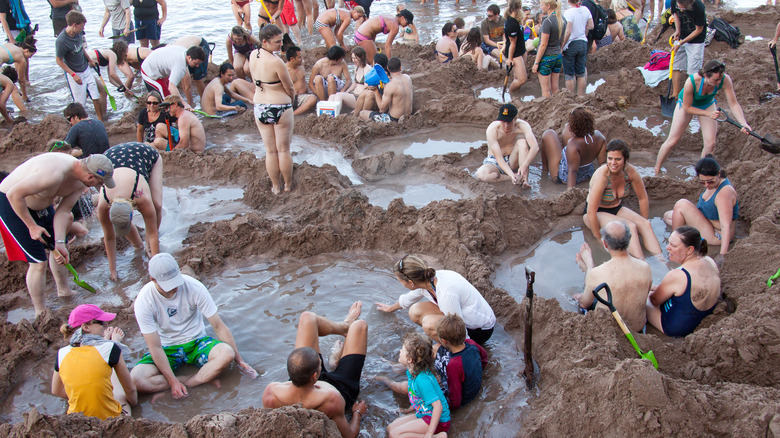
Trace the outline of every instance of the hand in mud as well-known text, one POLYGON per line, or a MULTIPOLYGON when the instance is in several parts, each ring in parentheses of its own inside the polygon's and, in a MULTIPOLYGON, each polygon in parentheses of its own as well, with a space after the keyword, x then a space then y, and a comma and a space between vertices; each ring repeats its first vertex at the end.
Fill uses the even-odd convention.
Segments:
POLYGON ((238 105, 235 107, 238 113, 240 114, 246 111, 246 107, 239 105, 238 105))
POLYGON ((174 383, 171 386, 171 392, 174 399, 180 399, 188 396, 187 387, 182 383, 176 379, 174 379, 174 383))

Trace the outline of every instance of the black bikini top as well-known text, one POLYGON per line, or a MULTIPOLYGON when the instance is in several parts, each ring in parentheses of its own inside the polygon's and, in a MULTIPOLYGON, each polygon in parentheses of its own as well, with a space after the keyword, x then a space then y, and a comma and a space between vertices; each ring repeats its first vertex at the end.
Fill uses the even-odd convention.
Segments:
MULTIPOLYGON (((262 92, 263 90, 262 84, 263 85, 264 84, 269 85, 281 83, 281 80, 266 82, 258 80, 255 80, 255 84, 258 88, 259 86, 262 92)), ((273 52, 268 50, 263 47, 260 48, 273 55, 273 52)), ((260 53, 259 49, 256 58, 258 58, 259 60, 260 53)))
MULTIPOLYGON (((135 193, 136 193, 140 175, 137 171, 134 185, 130 197, 130 201, 134 200, 135 193)), ((108 199, 108 198, 106 194, 105 186, 102 186, 102 193, 105 200, 110 206, 112 202, 108 199)))

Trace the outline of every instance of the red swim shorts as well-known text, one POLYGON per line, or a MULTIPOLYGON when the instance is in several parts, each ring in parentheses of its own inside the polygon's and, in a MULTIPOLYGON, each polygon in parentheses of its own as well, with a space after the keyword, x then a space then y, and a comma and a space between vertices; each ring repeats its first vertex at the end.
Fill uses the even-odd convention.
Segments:
POLYGON ((294 4, 293 0, 285 0, 284 6, 281 15, 280 13, 280 18, 283 24, 288 25, 288 26, 297 24, 298 22, 295 12, 294 4))

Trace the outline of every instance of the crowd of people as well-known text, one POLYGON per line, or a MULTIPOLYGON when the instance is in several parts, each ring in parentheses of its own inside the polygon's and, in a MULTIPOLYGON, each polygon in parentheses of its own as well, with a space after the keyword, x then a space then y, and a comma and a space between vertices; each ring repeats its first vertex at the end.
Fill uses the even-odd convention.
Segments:
MULTIPOLYGON (((227 35, 228 60, 219 66, 219 74, 206 85, 206 68, 213 46, 200 36, 183 36, 170 45, 160 46, 161 27, 168 13, 165 0, 132 0, 135 22, 131 22, 130 0, 106 0, 100 36, 110 19, 115 42, 110 49, 86 50, 83 33, 87 20, 74 0, 51 0, 57 63, 65 73, 74 101, 63 112, 71 127, 66 139, 49 143, 65 151, 40 154, 21 164, 0 182, 0 215, 7 259, 28 262, 27 286, 37 316, 45 311, 46 264, 51 267, 59 296, 71 295, 65 272, 70 239, 88 232, 78 221, 96 209, 112 280, 118 280, 116 238, 125 236, 134 247, 147 252, 149 281, 135 299, 134 314, 149 352, 129 371, 123 330, 105 325, 117 316, 92 305, 77 306, 61 329, 69 344, 58 352, 52 380, 52 394, 68 399, 68 413, 79 412, 102 419, 130 412, 140 393, 170 392, 174 398, 186 397, 188 388, 214 381, 233 361, 244 375, 258 375, 243 359, 207 288, 194 277, 183 275, 175 259, 160 249, 159 231, 162 219, 163 151, 179 149, 201 152, 207 147, 204 126, 194 114, 198 94, 202 113, 222 117, 252 109, 266 151, 265 164, 274 194, 293 190, 291 143, 295 116, 308 113, 321 101, 336 102, 362 120, 390 124, 413 112, 413 84, 392 52, 394 40, 419 41, 413 13, 399 5, 396 15, 369 15, 369 5, 348 0, 342 9, 329 2, 321 14, 314 0, 266 0, 258 15, 259 33, 253 34, 250 2, 231 0, 237 23, 227 35), (98 67, 106 67, 109 82, 130 99, 137 70, 147 89, 137 120, 136 141, 110 146, 105 126, 107 88, 98 67), (302 29, 319 33, 328 52, 307 71, 299 45, 287 40, 290 31, 300 44, 302 29), (196 365, 200 370, 190 377, 175 376, 182 364, 196 365), (134 210, 142 215, 145 231, 143 240, 132 220, 134 210), (353 46, 348 52, 344 36, 354 22, 353 46), (87 95, 93 102, 96 119, 90 118, 85 109, 87 95), (386 34, 384 48, 378 53, 376 36, 386 34), (206 337, 204 317, 218 338, 206 337)), ((718 268, 735 237, 739 208, 737 192, 713 156, 719 111, 714 98, 722 88, 736 119, 750 131, 722 61, 703 62, 705 22, 701 0, 672 0, 671 13, 675 17, 673 82, 678 99, 669 135, 659 151, 656 174, 694 115, 699 116, 703 141, 702 156, 694 168, 704 190, 696 204, 682 198, 663 217, 672 230, 666 249, 671 262, 681 264, 654 286, 644 255, 658 256, 663 251, 649 221, 649 199, 640 173, 629 161, 629 145, 619 138, 607 139, 595 126, 595 116, 584 107, 573 108, 561 133, 547 129, 539 140, 513 104, 504 104, 486 131, 488 154, 474 176, 488 183, 505 180, 529 188, 529 169, 540 150, 542 174, 569 188, 589 180, 589 190, 582 218, 584 227, 601 241, 611 260, 595 267, 591 247, 585 243, 574 258, 586 274, 584 292, 576 297, 584 312, 598 307, 592 291, 601 282, 610 283, 615 305, 633 331, 642 332, 649 324, 668 336, 687 336, 712 312, 721 294, 718 268), (638 213, 623 203, 632 194, 638 202, 638 213), (714 259, 708 256, 709 245, 721 250, 714 259), (678 78, 681 70, 689 73, 681 88, 678 78)), ((421 257, 407 254, 391 268, 401 286, 409 291, 392 304, 376 303, 378 311, 389 313, 404 309, 423 332, 406 335, 397 361, 406 368, 406 381, 380 378, 392 391, 408 395, 412 408, 387 426, 389 436, 447 436, 453 411, 477 398, 488 354, 484 347, 493 333, 497 317, 480 292, 458 272, 431 268, 421 257)), ((537 17, 518 0, 510 0, 503 17, 497 5, 489 5, 481 25, 467 29, 462 18, 445 23, 435 49, 436 61, 443 63, 467 56, 482 70, 506 65, 512 93, 528 80, 525 57, 535 55, 532 72, 538 75, 544 98, 557 93, 561 69, 567 89, 584 94, 587 52, 640 34, 644 13, 622 0, 613 0, 605 34, 595 39, 593 11, 578 0, 572 0, 564 13, 559 0, 542 0, 537 17)), ((290 381, 269 383, 262 396, 263 407, 274 408, 298 403, 329 415, 345 438, 357 436, 368 405, 358 399, 367 346, 367 323, 360 319, 362 304, 355 302, 341 323, 307 311, 300 315, 295 348, 286 361, 290 381), (326 368, 319 346, 319 338, 332 335, 345 337, 326 368)), ((15 66, 0 74, 2 110, 9 96, 23 113, 29 74, 27 60, 37 51, 32 35, 15 42, 25 26, 11 29, 0 1, 0 17, 9 40, 0 60, 15 66)))

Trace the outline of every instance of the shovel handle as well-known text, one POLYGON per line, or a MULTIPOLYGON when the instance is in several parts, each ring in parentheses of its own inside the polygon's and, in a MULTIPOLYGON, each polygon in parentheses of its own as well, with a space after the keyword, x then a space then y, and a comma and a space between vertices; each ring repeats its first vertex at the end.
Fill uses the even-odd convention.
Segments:
POLYGON ((529 299, 533 297, 533 285, 535 281, 535 273, 529 266, 525 266, 525 273, 527 282, 527 286, 526 295, 529 299))
POLYGON ((597 301, 603 304, 608 307, 613 314, 616 314, 617 312, 612 302, 612 295, 611 290, 607 283, 604 282, 599 285, 593 290, 593 294, 597 301), (607 295, 606 301, 599 293, 602 289, 606 289, 607 295))
POLYGON ((774 62, 777 80, 778 83, 780 83, 780 70, 778 67, 778 63, 776 51, 776 46, 771 46, 770 49, 771 54, 772 53, 774 62))

